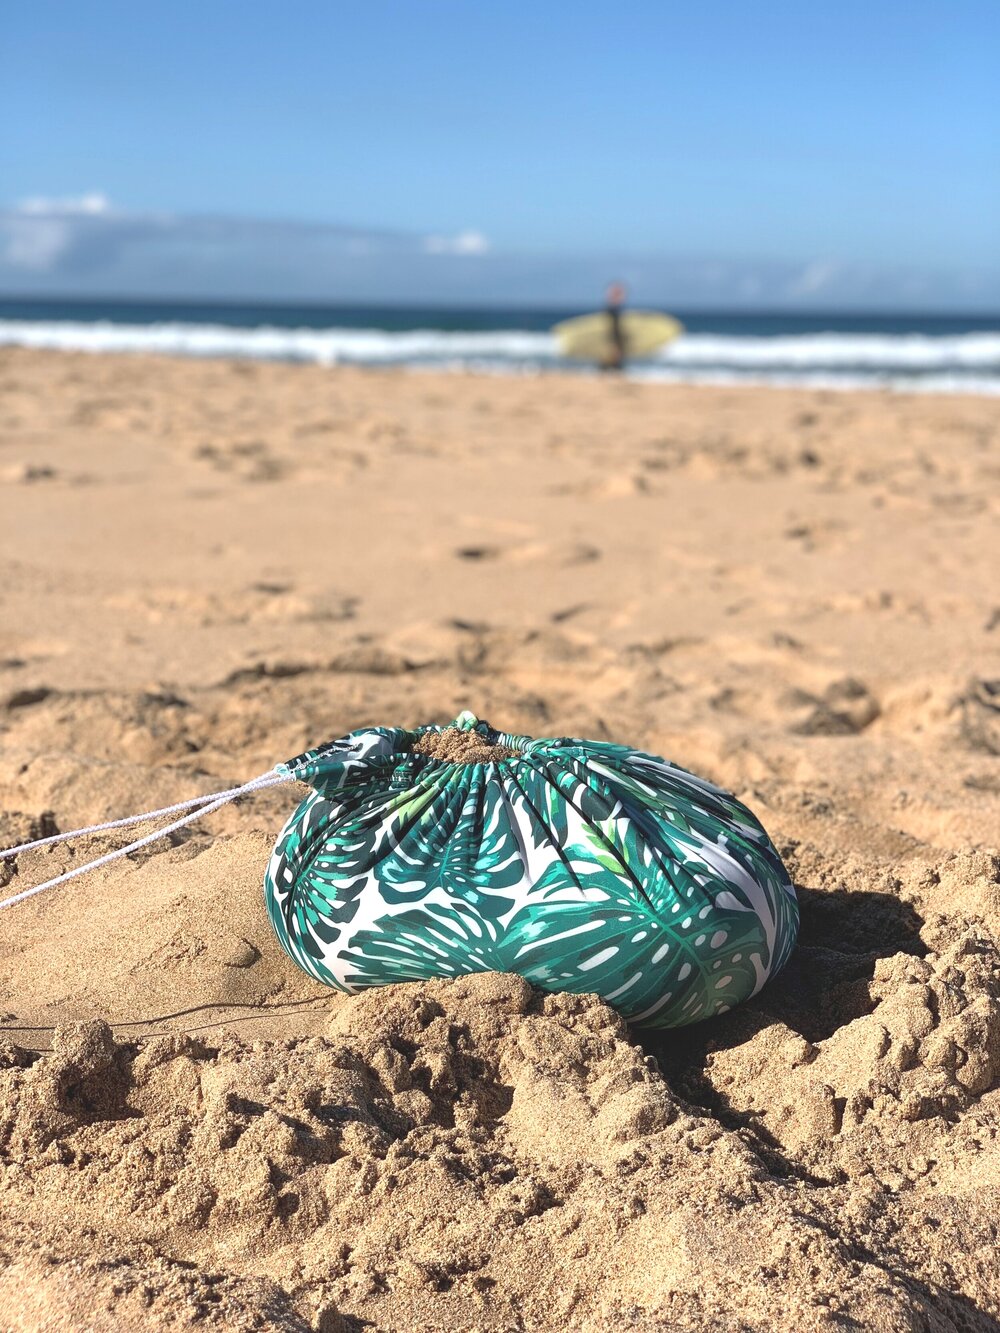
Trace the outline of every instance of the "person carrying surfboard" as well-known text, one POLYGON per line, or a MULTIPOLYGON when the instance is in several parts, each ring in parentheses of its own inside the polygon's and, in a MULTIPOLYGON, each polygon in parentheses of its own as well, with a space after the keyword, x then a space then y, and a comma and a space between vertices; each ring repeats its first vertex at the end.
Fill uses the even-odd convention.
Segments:
POLYGON ((602 371, 619 372, 624 368, 626 353, 626 339, 622 321, 622 312, 627 294, 625 285, 613 281, 606 290, 606 309, 609 325, 609 341, 607 354, 600 363, 602 371))
POLYGON ((567 357, 592 364, 604 371, 621 372, 627 362, 648 357, 681 335, 684 330, 677 320, 661 312, 625 308, 626 290, 623 284, 616 282, 607 287, 604 309, 566 320, 554 325, 551 331, 555 337, 560 351, 567 357))

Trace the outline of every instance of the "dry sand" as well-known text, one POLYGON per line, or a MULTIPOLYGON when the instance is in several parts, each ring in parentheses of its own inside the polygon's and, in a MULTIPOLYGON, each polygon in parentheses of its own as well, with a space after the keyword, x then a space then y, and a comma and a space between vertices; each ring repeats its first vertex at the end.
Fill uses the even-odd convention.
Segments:
MULTIPOLYGON (((1000 1328, 1000 859, 1000 502, 1000 408, 989 400, 678 388, 568 379, 495 379, 10 352, 0 356, 0 452, 4 569, 0 639, 0 838, 6 844, 228 786, 356 725, 446 721, 466 706, 509 732, 607 737, 662 753, 736 791, 765 821, 800 888, 802 942, 787 972, 744 1010, 692 1029, 636 1038, 605 1005, 587 998, 544 997, 512 977, 483 977, 339 997, 309 981, 279 952, 264 915, 259 884, 268 849, 297 794, 281 788, 222 811, 160 851, 124 860, 0 915, 0 1325, 3 1329, 348 1330, 995 1330, 1000 1328)), ((125 841, 121 835, 20 857, 8 893, 125 841)))

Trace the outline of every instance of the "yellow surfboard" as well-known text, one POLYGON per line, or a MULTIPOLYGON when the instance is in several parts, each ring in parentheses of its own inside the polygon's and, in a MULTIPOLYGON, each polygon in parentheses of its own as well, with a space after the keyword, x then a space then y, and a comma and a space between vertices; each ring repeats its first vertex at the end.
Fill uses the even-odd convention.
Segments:
MULTIPOLYGON (((567 320, 555 325, 552 330, 564 355, 577 359, 603 363, 613 359, 615 352, 608 312, 602 311, 567 320)), ((675 339, 683 332, 683 326, 670 316, 657 312, 637 310, 627 310, 622 312, 620 321, 626 358, 646 356, 675 339)))

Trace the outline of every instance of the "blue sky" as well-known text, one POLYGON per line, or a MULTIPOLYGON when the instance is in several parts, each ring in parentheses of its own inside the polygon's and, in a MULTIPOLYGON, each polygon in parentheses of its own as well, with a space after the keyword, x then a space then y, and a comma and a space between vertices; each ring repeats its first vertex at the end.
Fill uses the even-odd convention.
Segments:
POLYGON ((634 268, 649 286, 688 284, 709 303, 823 303, 1000 304, 1000 79, 1000 5, 994 0, 874 0, 669 3, 485 3, 418 0, 126 3, 94 0, 82 5, 36 1, 7 9, 0 25, 0 177, 0 287, 10 290, 173 290, 189 294, 392 297, 532 294, 545 301, 587 287, 612 265, 634 268))

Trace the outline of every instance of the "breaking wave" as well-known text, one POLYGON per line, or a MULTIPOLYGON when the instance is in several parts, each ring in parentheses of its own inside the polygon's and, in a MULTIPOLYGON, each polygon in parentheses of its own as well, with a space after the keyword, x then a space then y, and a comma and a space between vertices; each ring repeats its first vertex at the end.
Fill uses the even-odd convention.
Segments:
MULTIPOLYGON (((327 365, 396 366, 510 373, 577 369, 560 357, 554 338, 549 333, 520 330, 447 331, 429 328, 393 332, 374 328, 241 326, 188 322, 127 322, 0 319, 0 345, 91 352, 125 352, 306 362, 327 365)), ((949 335, 828 333, 764 336, 688 333, 652 358, 634 364, 631 372, 636 378, 673 382, 733 384, 754 383, 839 388, 878 387, 1000 394, 1000 330, 949 335)))

